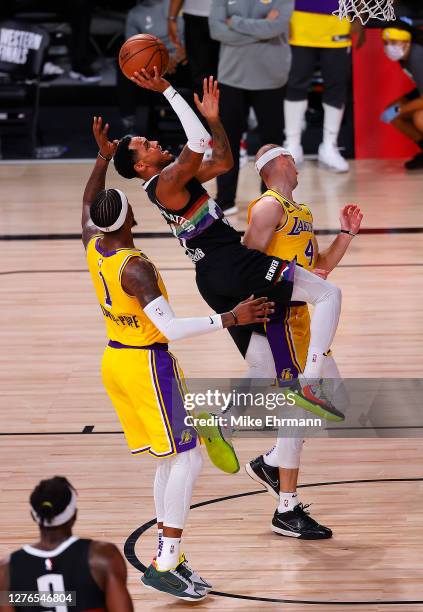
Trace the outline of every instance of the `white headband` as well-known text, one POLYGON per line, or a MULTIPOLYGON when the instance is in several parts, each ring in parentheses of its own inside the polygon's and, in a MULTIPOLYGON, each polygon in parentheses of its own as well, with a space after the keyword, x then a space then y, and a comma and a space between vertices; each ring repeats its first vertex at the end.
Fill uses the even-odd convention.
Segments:
MULTIPOLYGON (((77 509, 77 497, 75 492, 72 488, 71 493, 71 499, 68 505, 63 512, 57 515, 50 520, 46 519, 42 519, 37 513, 31 505, 31 513, 34 519, 40 526, 47 527, 57 527, 62 525, 66 523, 74 516, 77 509)), ((43 503, 51 505, 48 501, 43 503)))
POLYGON ((111 232, 120 229, 123 225, 125 221, 128 210, 128 201, 126 196, 121 190, 114 188, 114 189, 119 195, 121 200, 122 206, 121 211, 116 221, 112 225, 107 227, 103 227, 97 226, 101 231, 106 232, 111 232))
POLYGON ((255 164, 256 169, 259 174, 263 167, 270 161, 281 155, 288 156, 292 156, 291 152, 281 147, 276 147, 269 150, 260 157, 255 164))

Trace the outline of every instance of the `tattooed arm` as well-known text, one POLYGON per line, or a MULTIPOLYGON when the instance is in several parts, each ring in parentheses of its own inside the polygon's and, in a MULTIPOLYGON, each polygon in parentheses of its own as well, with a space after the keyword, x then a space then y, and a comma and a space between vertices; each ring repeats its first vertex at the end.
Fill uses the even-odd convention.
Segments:
POLYGON ((224 127, 219 118, 207 121, 212 134, 213 147, 211 160, 203 161, 195 177, 202 183, 206 182, 230 170, 233 165, 233 157, 229 141, 224 127))
POLYGON ((188 196, 185 185, 191 178, 195 177, 202 183, 212 179, 219 175, 225 173, 233 167, 233 158, 229 142, 223 126, 219 118, 219 93, 218 84, 213 77, 204 79, 202 101, 196 93, 194 97, 196 106, 207 122, 212 133, 213 145, 212 159, 204 162, 202 155, 194 152, 190 149, 189 144, 185 147, 177 160, 162 170, 157 187, 157 195, 161 202, 166 203, 169 197, 173 198, 171 208, 175 209, 182 208, 186 203, 188 196))

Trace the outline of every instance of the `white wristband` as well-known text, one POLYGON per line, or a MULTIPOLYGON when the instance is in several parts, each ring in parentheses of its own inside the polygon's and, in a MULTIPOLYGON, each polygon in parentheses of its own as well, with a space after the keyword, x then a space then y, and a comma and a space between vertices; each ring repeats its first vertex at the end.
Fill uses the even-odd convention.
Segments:
POLYGON ((179 118, 188 140, 188 147, 194 152, 202 154, 206 151, 211 137, 195 113, 189 105, 177 91, 170 85, 163 93, 163 94, 179 118))

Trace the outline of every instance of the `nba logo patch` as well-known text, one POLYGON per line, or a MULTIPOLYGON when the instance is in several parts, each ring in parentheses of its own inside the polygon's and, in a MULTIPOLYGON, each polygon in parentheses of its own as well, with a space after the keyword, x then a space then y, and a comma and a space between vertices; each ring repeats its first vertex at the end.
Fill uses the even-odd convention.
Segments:
POLYGON ((180 445, 184 445, 190 443, 192 440, 192 435, 189 429, 185 430, 181 433, 180 445))
POLYGON ((51 559, 46 559, 45 562, 45 567, 47 571, 52 571, 53 567, 53 565, 51 559))

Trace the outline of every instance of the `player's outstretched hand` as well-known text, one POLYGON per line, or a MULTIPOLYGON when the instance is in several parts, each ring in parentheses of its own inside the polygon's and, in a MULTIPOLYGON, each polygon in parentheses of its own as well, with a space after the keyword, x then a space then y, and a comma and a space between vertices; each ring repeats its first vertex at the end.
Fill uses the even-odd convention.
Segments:
POLYGON ((219 118, 219 101, 220 93, 218 87, 218 81, 211 76, 203 80, 203 96, 201 102, 197 93, 194 94, 194 101, 200 113, 204 116, 207 121, 212 121, 219 118))
POLYGON ((140 72, 135 72, 131 78, 132 81, 139 86, 149 90, 157 92, 162 93, 170 86, 170 83, 160 75, 157 66, 154 66, 154 77, 143 68, 140 72))
POLYGON ((108 138, 109 125, 107 122, 103 127, 103 120, 101 116, 97 117, 95 116, 93 119, 93 134, 99 148, 99 152, 106 158, 110 159, 114 156, 119 141, 117 140, 110 141, 108 138))
POLYGON ((269 302, 267 297, 263 297, 255 299, 253 295, 236 306, 233 310, 236 316, 238 325, 245 325, 255 323, 263 323, 269 321, 269 315, 274 313, 275 302, 269 302))
POLYGON ((352 232, 353 234, 357 234, 359 232, 363 215, 358 205, 352 204, 347 204, 341 209, 340 216, 341 229, 352 232))

